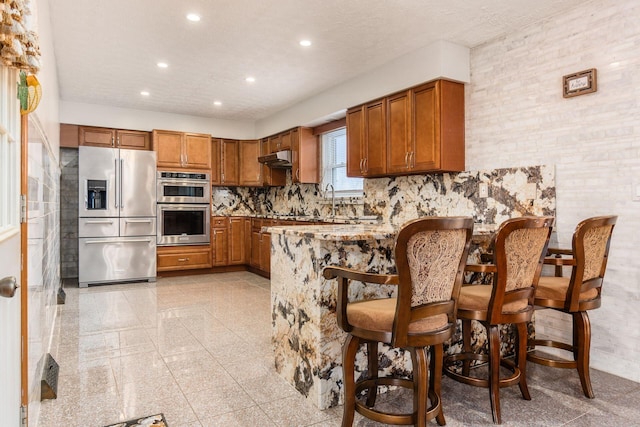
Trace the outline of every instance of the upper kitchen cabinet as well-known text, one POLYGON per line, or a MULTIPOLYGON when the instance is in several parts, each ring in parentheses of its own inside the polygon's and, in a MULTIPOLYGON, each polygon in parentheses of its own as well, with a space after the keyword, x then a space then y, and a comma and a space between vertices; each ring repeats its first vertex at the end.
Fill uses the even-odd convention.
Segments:
POLYGON ((221 143, 221 159, 220 184, 226 186, 237 186, 239 183, 239 166, 238 162, 239 148, 239 141, 235 140, 223 139, 221 143))
POLYGON ((78 145, 83 146, 91 146, 111 148, 120 148, 146 150, 150 150, 150 132, 114 129, 108 128, 80 126, 78 133, 78 145))
POLYGON ((412 137, 414 141, 415 151, 413 163, 414 169, 449 171, 463 171, 465 167, 465 125, 464 84, 443 80, 439 81, 414 88, 412 92, 412 137), (433 128, 435 128, 432 134, 427 133, 433 128))
POLYGON ((394 103, 394 107, 388 108, 389 114, 388 127, 395 130, 394 138, 387 139, 388 161, 388 170, 390 174, 416 173, 446 171, 463 171, 465 167, 464 103, 464 84, 439 80, 412 88, 407 92, 389 97, 388 106, 394 103))
POLYGON ((241 140, 239 143, 239 153, 238 157, 240 166, 242 165, 239 172, 239 185, 244 186, 262 186, 262 164, 258 162, 258 157, 260 156, 261 148, 259 140, 241 140))
POLYGON ((386 106, 385 99, 381 99, 347 110, 347 175, 351 177, 369 177, 384 176, 386 172, 386 106))
POLYGON ((153 130, 153 147, 157 154, 158 167, 177 169, 211 169, 211 135, 158 130, 153 130))
POLYGON ((79 126, 77 125, 68 124, 60 123, 60 147, 69 148, 78 148, 79 142, 79 126))
MULTIPOLYGON (((262 164, 262 186, 284 186, 286 183, 286 169, 275 169, 270 167, 265 164, 262 164)), ((262 139, 260 145, 261 149, 260 154, 265 155, 269 154, 273 152, 271 145, 273 137, 262 139)))
POLYGON ((388 96, 383 99, 352 108, 347 111, 347 176, 369 177, 399 175, 446 171, 464 171, 464 85, 444 80, 437 80, 388 96))
POLYGON ((286 133, 290 136, 289 142, 292 153, 292 164, 291 177, 293 183, 320 183, 319 162, 320 157, 319 152, 319 142, 317 137, 313 134, 312 129, 303 127, 298 127, 286 133))

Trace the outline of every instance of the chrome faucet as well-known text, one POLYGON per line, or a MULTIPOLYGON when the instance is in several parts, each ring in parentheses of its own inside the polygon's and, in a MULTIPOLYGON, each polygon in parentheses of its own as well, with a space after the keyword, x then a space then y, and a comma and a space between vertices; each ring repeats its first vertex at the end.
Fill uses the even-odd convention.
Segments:
POLYGON ((335 198, 335 191, 334 187, 332 183, 328 183, 325 188, 325 196, 330 187, 331 189, 331 201, 332 205, 331 212, 331 217, 335 217, 336 213, 335 198))

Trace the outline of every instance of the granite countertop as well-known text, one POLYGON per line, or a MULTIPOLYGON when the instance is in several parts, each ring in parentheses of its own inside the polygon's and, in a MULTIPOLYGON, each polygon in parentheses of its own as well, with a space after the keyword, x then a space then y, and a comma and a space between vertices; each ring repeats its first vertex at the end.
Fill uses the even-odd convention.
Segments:
MULTIPOLYGON (((377 240, 394 239, 397 233, 399 228, 388 224, 367 224, 352 222, 353 223, 333 224, 302 225, 290 226, 286 225, 262 228, 271 233, 312 238, 317 240, 348 241, 377 240)), ((479 224, 474 227, 473 240, 478 242, 491 240, 490 239, 497 226, 490 224, 479 224)))
POLYGON ((345 216, 325 217, 306 215, 285 214, 281 213, 261 214, 245 214, 223 215, 219 215, 212 213, 211 217, 220 216, 225 216, 229 217, 238 216, 253 218, 283 220, 287 220, 313 223, 318 222, 341 224, 379 224, 380 222, 377 216, 361 216, 357 217, 353 216, 345 216))

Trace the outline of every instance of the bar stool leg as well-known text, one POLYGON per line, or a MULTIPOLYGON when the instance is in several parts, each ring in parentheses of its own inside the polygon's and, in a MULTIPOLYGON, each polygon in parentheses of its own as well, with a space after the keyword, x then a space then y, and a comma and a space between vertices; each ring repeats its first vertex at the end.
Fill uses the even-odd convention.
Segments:
POLYGON ((430 347, 430 386, 440 402, 440 407, 436 419, 437 423, 441 426, 445 426, 446 421, 443 413, 441 395, 441 384, 443 365, 443 344, 437 344, 430 347))
POLYGON ((499 379, 500 359, 500 335, 498 325, 492 325, 484 324, 487 330, 489 347, 489 387, 493 421, 497 424, 501 424, 500 401, 500 383, 499 379))
MULTIPOLYGON (((368 364, 368 377, 371 379, 378 377, 378 342, 367 342, 368 364)), ((366 406, 370 407, 374 407, 377 395, 377 386, 374 385, 368 389, 367 394, 366 406)))
POLYGON ((576 364, 584 395, 589 398, 595 398, 590 379, 589 363, 590 353, 591 330, 589 317, 586 311, 573 313, 574 357, 576 364))
MULTIPOLYGON (((463 347, 462 350, 463 354, 467 354, 472 352, 471 345, 471 320, 463 319, 462 322, 463 347)), ((466 358, 463 362, 462 374, 465 376, 469 376, 471 360, 466 358)))
POLYGON ((517 333, 518 341, 518 346, 515 360, 517 369, 520 371, 519 387, 523 397, 526 401, 531 399, 526 380, 526 363, 528 334, 527 323, 518 323, 517 325, 518 335, 517 333))
POLYGON ((344 401, 343 412, 342 427, 351 427, 353 423, 355 411, 355 402, 356 398, 355 393, 355 357, 359 347, 360 339, 349 334, 343 346, 343 370, 344 392, 344 401))

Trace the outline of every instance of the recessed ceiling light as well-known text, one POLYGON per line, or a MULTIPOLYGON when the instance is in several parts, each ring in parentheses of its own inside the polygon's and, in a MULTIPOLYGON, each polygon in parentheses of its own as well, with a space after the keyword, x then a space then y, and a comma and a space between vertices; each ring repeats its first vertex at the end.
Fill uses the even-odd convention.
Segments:
POLYGON ((250 76, 245 78, 246 82, 250 83, 254 83, 256 79, 253 77, 250 76))
POLYGON ((311 46, 312 42, 309 40, 302 40, 298 43, 302 46, 306 47, 311 46))
POLYGON ((157 65, 159 68, 167 68, 168 66, 168 64, 164 62, 158 62, 157 65))
POLYGON ((200 21, 200 16, 194 13, 191 13, 187 15, 187 18, 189 21, 196 22, 200 21))
POLYGON ((144 96, 148 96, 151 94, 147 91, 142 91, 141 90, 140 95, 144 96))
POLYGON ((216 106, 221 106, 222 104, 222 102, 220 101, 215 101, 212 103, 216 106))

